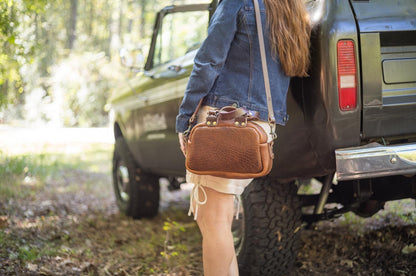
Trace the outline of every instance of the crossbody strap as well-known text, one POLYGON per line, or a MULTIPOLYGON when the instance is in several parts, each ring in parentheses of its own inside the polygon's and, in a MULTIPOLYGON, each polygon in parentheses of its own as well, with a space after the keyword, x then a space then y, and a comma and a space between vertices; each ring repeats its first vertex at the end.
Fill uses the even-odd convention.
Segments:
POLYGON ((275 125, 275 119, 273 109, 271 93, 270 88, 270 83, 266 58, 264 41, 260 11, 258 0, 253 0, 255 9, 256 21, 258 37, 259 42, 261 59, 263 72, 266 96, 267 100, 268 112, 268 116, 269 124, 274 125, 275 125))
MULTIPOLYGON (((270 82, 268 73, 267 60, 266 61, 265 47, 263 34, 261 17, 259 5, 258 0, 253 0, 254 4, 256 20, 257 29, 259 44, 261 59, 265 89, 267 102, 268 112, 268 121, 271 127, 271 134, 274 138, 276 137, 275 130, 276 125, 275 120, 273 109, 271 93, 270 86, 270 82)), ((188 134, 195 120, 204 98, 202 98, 193 114, 189 120, 189 128, 184 134, 188 134)))

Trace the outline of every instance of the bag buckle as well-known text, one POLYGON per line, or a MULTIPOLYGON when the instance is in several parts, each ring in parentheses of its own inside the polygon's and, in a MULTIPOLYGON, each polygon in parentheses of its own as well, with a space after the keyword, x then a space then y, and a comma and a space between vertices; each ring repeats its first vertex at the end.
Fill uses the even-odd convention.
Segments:
POLYGON ((209 126, 216 126, 218 123, 218 111, 216 110, 209 110, 206 119, 206 125, 209 126))
POLYGON ((270 134, 272 138, 272 141, 276 139, 277 139, 276 129, 276 125, 275 118, 269 116, 268 121, 270 128, 270 134))

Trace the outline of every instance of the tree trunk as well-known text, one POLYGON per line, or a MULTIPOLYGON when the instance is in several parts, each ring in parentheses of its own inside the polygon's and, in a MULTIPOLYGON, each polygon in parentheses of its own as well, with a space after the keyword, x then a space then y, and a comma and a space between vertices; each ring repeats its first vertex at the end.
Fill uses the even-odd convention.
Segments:
POLYGON ((108 56, 111 60, 111 45, 113 34, 112 26, 113 22, 112 13, 112 7, 109 1, 110 0, 106 0, 104 5, 107 9, 109 11, 107 16, 106 23, 108 27, 108 36, 105 42, 104 49, 106 56, 108 56))
POLYGON ((146 26, 146 22, 145 18, 146 8, 147 0, 139 0, 140 8, 141 6, 140 23, 140 27, 139 32, 140 38, 144 38, 146 34, 145 35, 146 26))
MULTIPOLYGON (((95 19, 95 5, 94 0, 90 0, 89 3, 89 16, 86 30, 89 37, 91 37, 93 34, 93 23, 95 19)), ((84 4, 87 5, 87 3, 84 4)))
POLYGON ((76 37, 76 28, 78 11, 77 10, 78 4, 78 0, 70 0, 70 15, 68 32, 67 47, 70 51, 71 50, 73 49, 76 37))
MULTIPOLYGON (((132 31, 133 21, 134 15, 133 18, 130 14, 130 16, 128 16, 127 30, 128 31, 126 32, 130 34, 132 31)), ((136 8, 135 2, 129 2, 127 7, 128 13, 131 13, 133 9, 133 14, 136 14, 135 6, 136 8)))
POLYGON ((123 20, 125 16, 124 15, 124 2, 126 1, 121 0, 119 4, 119 10, 118 27, 118 35, 121 42, 123 41, 123 36, 122 38, 123 30, 123 20))

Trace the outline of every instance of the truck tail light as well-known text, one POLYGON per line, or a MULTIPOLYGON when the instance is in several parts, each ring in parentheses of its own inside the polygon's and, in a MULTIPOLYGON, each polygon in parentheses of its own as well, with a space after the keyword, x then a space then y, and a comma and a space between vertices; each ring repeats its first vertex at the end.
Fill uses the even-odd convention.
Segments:
POLYGON ((352 40, 340 40, 337 44, 337 50, 338 72, 338 85, 339 107, 342 111, 346 111, 355 109, 357 104, 357 90, 356 69, 356 65, 354 43, 352 40))

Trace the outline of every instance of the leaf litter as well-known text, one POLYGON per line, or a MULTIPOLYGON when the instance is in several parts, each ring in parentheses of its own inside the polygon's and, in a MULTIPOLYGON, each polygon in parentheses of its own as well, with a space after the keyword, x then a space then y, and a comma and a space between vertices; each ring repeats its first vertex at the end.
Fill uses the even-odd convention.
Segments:
MULTIPOLYGON (((88 156, 89 166, 57 166, 57 172, 41 180, 42 184, 35 187, 33 192, 20 196, 6 197, 0 194, 0 275, 176 275, 202 275, 202 263, 201 238, 195 222, 185 214, 189 198, 186 191, 168 191, 166 182, 161 181, 162 200, 160 214, 153 219, 133 220, 119 213, 114 200, 111 179, 111 145, 104 145, 105 160, 101 152, 100 157, 88 156), (93 164, 97 165, 98 169, 90 170, 93 164)), ((288 275, 416 275, 416 217, 414 205, 405 211, 391 209, 370 219, 358 219, 350 215, 330 222, 320 222, 307 229, 301 229, 302 244, 294 270, 288 275)), ((9 185, 24 185, 24 179, 9 185)))

